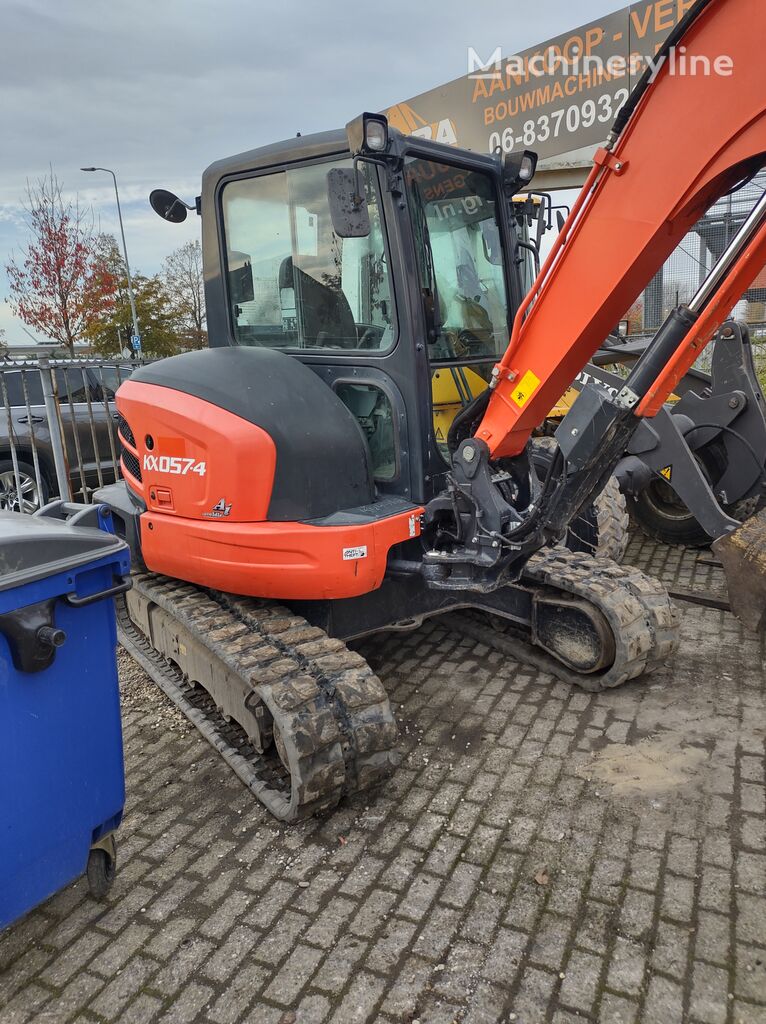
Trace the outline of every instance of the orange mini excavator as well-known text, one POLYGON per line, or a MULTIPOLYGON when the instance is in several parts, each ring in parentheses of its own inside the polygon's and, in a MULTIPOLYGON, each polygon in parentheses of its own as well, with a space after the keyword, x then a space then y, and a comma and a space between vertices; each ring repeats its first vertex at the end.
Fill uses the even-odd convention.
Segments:
MULTIPOLYGON (((588 510, 637 429, 644 428, 766 262, 766 197, 760 201, 692 302, 674 310, 616 394, 588 384, 556 431, 556 445, 537 461, 530 435, 694 222, 714 201, 750 178, 766 161, 766 66, 762 52, 763 0, 698 0, 665 45, 684 45, 687 58, 733 59, 733 75, 673 76, 670 62, 641 81, 622 110, 533 288, 523 297, 511 200, 535 174, 535 154, 482 155, 399 134, 378 114, 364 114, 342 131, 289 140, 218 162, 205 171, 200 200, 210 347, 139 368, 117 394, 124 481, 100 492, 131 545, 138 572, 120 621, 125 644, 276 816, 292 822, 382 779, 396 763, 397 728, 382 684, 346 641, 375 631, 411 627, 429 616, 449 613, 449 624, 591 691, 614 687, 666 663, 676 641, 677 621, 664 587, 641 573, 557 544, 588 510), (454 419, 444 446, 435 435, 431 376, 456 365, 483 377, 490 385, 454 419)), ((717 551, 738 576, 731 602, 752 626, 764 619, 762 523, 757 515, 742 527, 724 516, 717 551)), ((157 189, 151 203, 169 222, 185 218, 187 206, 171 193, 157 189)))

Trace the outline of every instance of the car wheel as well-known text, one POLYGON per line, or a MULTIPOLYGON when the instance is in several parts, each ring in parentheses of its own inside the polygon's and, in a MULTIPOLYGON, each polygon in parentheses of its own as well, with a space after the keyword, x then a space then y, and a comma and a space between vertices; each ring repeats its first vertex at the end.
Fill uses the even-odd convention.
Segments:
POLYGON ((46 479, 41 474, 41 481, 38 485, 33 466, 20 460, 17 462, 21 502, 17 490, 16 476, 12 459, 0 460, 0 510, 7 511, 23 512, 29 514, 33 513, 47 503, 49 495, 46 479))

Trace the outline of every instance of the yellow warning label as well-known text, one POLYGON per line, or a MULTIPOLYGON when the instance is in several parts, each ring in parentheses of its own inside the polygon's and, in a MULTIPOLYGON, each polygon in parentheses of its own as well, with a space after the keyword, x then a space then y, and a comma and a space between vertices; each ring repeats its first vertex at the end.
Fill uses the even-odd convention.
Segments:
POLYGON ((664 468, 660 470, 660 475, 666 480, 670 483, 672 476, 672 465, 669 465, 664 468))
POLYGON ((523 376, 518 384, 514 385, 511 398, 519 407, 523 407, 541 383, 540 379, 529 369, 523 376))

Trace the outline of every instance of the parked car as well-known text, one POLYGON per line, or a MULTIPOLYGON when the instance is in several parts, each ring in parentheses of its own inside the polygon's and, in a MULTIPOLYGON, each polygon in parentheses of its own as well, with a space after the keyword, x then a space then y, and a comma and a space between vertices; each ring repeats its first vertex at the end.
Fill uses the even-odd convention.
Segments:
MULTIPOLYGON (((24 367, 0 363, 0 509, 33 512, 58 493, 51 441, 51 434, 45 407, 40 373, 36 367, 24 367), (12 444, 16 451, 21 494, 19 498, 12 454, 12 444), (40 472, 35 472, 35 452, 40 472)), ((75 500, 84 500, 93 488, 116 480, 119 454, 116 427, 115 393, 121 382, 131 374, 133 366, 121 363, 89 366, 57 364, 54 368, 72 492, 75 500)))

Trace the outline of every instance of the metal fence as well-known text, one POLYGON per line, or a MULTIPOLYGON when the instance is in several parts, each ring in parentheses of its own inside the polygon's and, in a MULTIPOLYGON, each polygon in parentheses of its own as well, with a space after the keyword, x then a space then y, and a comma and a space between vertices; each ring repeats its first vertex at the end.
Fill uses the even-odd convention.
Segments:
MULTIPOLYGON (((766 323, 749 323, 749 329, 756 372, 762 389, 766 392, 766 323)), ((715 338, 701 353, 694 365, 696 369, 709 373, 711 369, 714 348, 716 343, 715 338)), ((649 341, 654 337, 655 331, 630 333, 630 341, 649 341)))
POLYGON ((119 445, 117 437, 117 413, 114 398, 119 385, 130 375, 137 364, 106 360, 88 359, 0 363, 0 509, 31 513, 53 498, 89 502, 94 489, 119 480, 119 445))
MULTIPOLYGON (((759 173, 737 190, 716 202, 694 226, 650 283, 634 308, 632 320, 639 331, 653 334, 674 307, 690 301, 766 191, 766 171, 759 173)), ((733 312, 737 319, 744 321, 760 332, 760 337, 766 336, 766 271, 765 269, 738 303, 733 312)))

